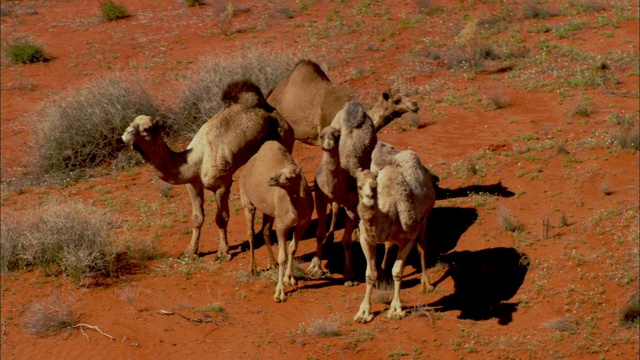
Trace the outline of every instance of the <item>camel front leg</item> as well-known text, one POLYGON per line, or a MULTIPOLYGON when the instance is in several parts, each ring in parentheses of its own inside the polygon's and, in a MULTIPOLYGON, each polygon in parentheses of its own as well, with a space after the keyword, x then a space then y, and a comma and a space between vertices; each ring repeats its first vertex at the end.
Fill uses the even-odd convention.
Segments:
POLYGON ((306 272, 310 277, 320 277, 323 273, 321 262, 322 262, 322 252, 324 244, 327 238, 326 229, 326 209, 328 198, 318 187, 316 193, 315 202, 317 217, 316 246, 316 252, 306 272))
POLYGON ((215 197, 217 205, 215 215, 216 224, 219 229, 219 244, 218 251, 216 255, 216 259, 227 261, 232 257, 229 254, 229 247, 227 239, 227 226, 229 218, 229 186, 223 186, 215 191, 215 197))
POLYGON ((425 218, 422 222, 420 226, 418 241, 418 251, 420 258, 422 270, 421 277, 421 289, 422 293, 430 292, 434 290, 434 286, 430 283, 427 272, 426 259, 427 244, 426 237, 426 231, 427 219, 425 218))
POLYGON ((248 204, 244 206, 245 217, 247 228, 247 233, 250 249, 250 273, 254 275, 258 274, 257 266, 255 261, 254 250, 254 246, 255 232, 253 224, 254 223, 256 208, 252 204, 248 204))
POLYGON ((274 220, 274 218, 267 215, 268 214, 263 214, 263 238, 268 251, 269 263, 270 268, 276 268, 276 261, 274 257, 271 245, 270 235, 274 220))
POLYGON ((187 184, 186 187, 192 203, 192 236, 191 241, 184 253, 184 257, 191 257, 197 254, 199 245, 200 232, 204 221, 204 210, 203 205, 204 193, 204 189, 202 185, 187 184))
POLYGON ((387 317, 391 319, 398 320, 404 318, 405 314, 402 308, 400 297, 400 289, 404 266, 406 258, 413 246, 416 239, 413 240, 399 247, 397 256, 392 271, 394 283, 394 296, 387 314, 387 317))
POLYGON ((354 278, 351 259, 351 252, 353 241, 352 235, 357 219, 357 212, 346 208, 346 216, 345 227, 343 235, 341 241, 344 252, 345 260, 345 264, 343 276, 348 283, 354 278))
POLYGON ((277 225, 276 222, 276 232, 278 240, 278 281, 275 292, 274 297, 275 302, 282 302, 286 301, 286 295, 284 289, 284 273, 287 259, 286 240, 286 229, 277 225))
POLYGON ((371 295, 372 289, 377 279, 377 271, 375 263, 375 244, 371 244, 367 243, 367 239, 364 238, 362 229, 360 232, 360 243, 367 262, 366 275, 366 288, 365 295, 358 312, 353 319, 357 322, 364 323, 369 322, 375 317, 371 313, 371 295))

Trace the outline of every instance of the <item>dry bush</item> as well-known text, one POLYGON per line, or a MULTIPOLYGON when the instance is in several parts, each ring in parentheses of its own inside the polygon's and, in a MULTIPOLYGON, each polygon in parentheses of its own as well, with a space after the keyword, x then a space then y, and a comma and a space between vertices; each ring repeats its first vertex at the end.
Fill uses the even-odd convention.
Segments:
POLYGON ((489 109, 494 110, 500 109, 508 107, 511 103, 510 99, 505 93, 503 89, 494 89, 489 92, 486 97, 485 101, 487 102, 485 107, 489 109))
POLYGON ((612 134, 610 136, 611 143, 623 149, 628 149, 638 151, 640 151, 639 129, 636 125, 635 127, 624 127, 621 129, 617 130, 612 134))
POLYGON ((30 122, 36 126, 32 147, 34 161, 38 172, 45 174, 58 173, 68 174, 79 169, 95 167, 109 160, 114 160, 125 146, 120 137, 124 130, 136 116, 142 114, 159 117, 161 113, 160 107, 143 87, 142 80, 125 74, 115 74, 103 79, 65 92, 42 104, 39 109, 29 115, 30 122))
POLYGON ((640 322, 640 299, 638 294, 633 294, 626 305, 622 310, 620 320, 623 325, 635 325, 637 326, 640 322))
POLYGON ((506 230, 510 232, 516 232, 524 230, 524 226, 509 209, 502 207, 497 212, 498 220, 501 226, 506 230))
POLYGON ((339 326, 333 321, 329 321, 321 319, 311 322, 309 327, 304 331, 308 334, 312 336, 333 337, 340 335, 339 326))
POLYGON ((265 96, 285 75, 289 73, 295 64, 296 59, 292 56, 280 52, 276 53, 269 53, 261 51, 247 51, 225 56, 207 57, 203 59, 200 66, 191 74, 179 96, 172 115, 169 128, 174 136, 189 138, 193 136, 202 125, 222 108, 220 97, 222 92, 230 82, 245 79, 249 79, 259 86, 265 96))
POLYGON ((572 333, 576 331, 576 327, 573 320, 565 318, 557 318, 551 320, 545 324, 546 327, 552 329, 562 332, 565 332, 572 333))
POLYGON ((376 284, 375 290, 371 296, 371 301, 375 303, 384 304, 390 304, 392 300, 393 296, 394 288, 394 284, 391 280, 391 282, 380 282, 376 284))
POLYGON ((522 11, 522 15, 523 19, 545 19, 550 17, 557 16, 556 12, 542 5, 535 1, 530 0, 523 4, 521 9, 522 11))
POLYGON ((117 254, 108 232, 115 226, 111 217, 102 210, 77 202, 61 203, 53 202, 32 212, 25 218, 19 219, 9 216, 2 221, 2 269, 6 272, 31 267, 40 268, 46 275, 53 275, 60 272, 79 282, 84 278, 96 275, 113 275, 118 267, 117 254))
POLYGON ((64 330, 69 331, 78 323, 79 315, 72 311, 70 299, 61 297, 59 294, 55 293, 42 302, 34 302, 25 315, 22 324, 23 329, 30 334, 42 337, 51 336, 56 334, 64 330))

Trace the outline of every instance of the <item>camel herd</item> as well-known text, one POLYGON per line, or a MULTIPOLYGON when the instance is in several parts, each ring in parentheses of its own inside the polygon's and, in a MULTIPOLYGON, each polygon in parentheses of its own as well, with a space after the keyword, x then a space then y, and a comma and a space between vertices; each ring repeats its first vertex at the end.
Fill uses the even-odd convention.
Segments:
MULTIPOLYGON (((351 257, 352 236, 357 233, 367 262, 365 297, 354 319, 359 322, 372 321, 370 294, 377 280, 375 249, 376 243, 397 244, 399 248, 392 270, 394 282, 394 295, 387 317, 399 320, 405 316, 400 299, 400 284, 406 257, 417 241, 422 267, 421 288, 423 292, 433 289, 427 277, 425 259, 426 245, 425 232, 427 215, 434 205, 435 193, 429 173, 416 154, 409 150, 401 151, 390 145, 377 140, 376 132, 402 113, 419 111, 417 104, 401 92, 390 90, 383 93, 372 107, 367 110, 332 83, 317 63, 303 59, 265 98, 259 88, 249 80, 230 83, 222 94, 223 108, 201 127, 184 152, 173 151, 162 138, 157 120, 144 115, 136 117, 121 137, 155 169, 159 178, 174 185, 185 184, 191 199, 193 228, 192 239, 185 252, 187 256, 197 255, 201 228, 204 220, 203 198, 204 188, 213 191, 216 200, 215 221, 219 231, 218 258, 230 259, 226 230, 229 218, 228 202, 233 173, 243 166, 239 181, 241 201, 245 214, 250 247, 250 271, 255 274, 257 270, 254 254, 254 221, 256 209, 264 213, 263 229, 270 265, 276 266, 268 233, 274 228, 278 241, 278 282, 274 296, 276 302, 286 301, 284 285, 295 285, 292 267, 299 240, 311 221, 312 213, 316 211, 318 220, 316 253, 307 271, 309 275, 321 275, 322 246, 334 229, 336 209, 343 205, 347 215, 342 243, 345 254, 344 276, 348 283, 353 276, 351 257), (324 155, 315 174, 315 199, 301 170, 291 156, 294 140, 320 146, 324 155), (326 227, 327 207, 331 203, 334 216, 328 233, 326 227), (292 228, 293 235, 288 247, 285 242, 292 228)), ((386 253, 383 269, 387 266, 386 253)))

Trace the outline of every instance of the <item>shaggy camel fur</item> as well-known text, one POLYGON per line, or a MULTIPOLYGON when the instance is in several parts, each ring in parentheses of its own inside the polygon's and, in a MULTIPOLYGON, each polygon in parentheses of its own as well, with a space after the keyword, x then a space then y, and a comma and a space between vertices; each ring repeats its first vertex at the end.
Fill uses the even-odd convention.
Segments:
POLYGON ((357 196, 355 175, 359 169, 369 168, 371 161, 371 154, 377 142, 377 137, 373 122, 359 102, 349 101, 336 115, 331 125, 322 131, 324 152, 322 161, 316 173, 316 211, 318 215, 318 227, 316 235, 317 242, 316 253, 307 271, 314 276, 321 272, 322 248, 328 237, 325 229, 326 206, 328 202, 332 201, 333 217, 329 234, 333 231, 338 207, 333 204, 338 204, 345 207, 347 218, 345 222, 345 229, 341 240, 345 254, 345 262, 344 277, 349 281, 353 276, 351 265, 351 247, 353 230, 357 221, 357 196))
MULTIPOLYGON (((348 94, 333 84, 317 63, 309 60, 301 60, 294 68, 267 96, 267 101, 278 110, 294 130, 294 134, 296 139, 311 145, 320 145, 320 132, 332 122, 335 116, 351 98, 348 94)), ((408 98, 406 94, 394 89, 390 89, 382 93, 368 113, 372 118, 377 131, 396 118, 407 112, 417 112, 419 108, 416 102, 408 98)))
MULTIPOLYGON (((257 269, 254 257, 254 240, 255 234, 253 225, 256 209, 262 211, 270 226, 274 223, 277 236, 279 249, 278 262, 279 267, 278 282, 274 296, 275 302, 281 302, 286 300, 284 285, 296 285, 292 272, 293 268, 293 258, 297 249, 298 242, 311 221, 311 216, 314 208, 313 197, 300 168, 296 165, 288 151, 276 141, 269 141, 264 143, 256 155, 252 157, 243 169, 240 178, 240 189, 241 201, 245 211, 250 247, 250 269, 253 274, 257 274, 257 269), (295 225, 292 240, 288 246, 288 255, 285 251, 286 238, 289 231, 295 225)), ((272 258, 270 242, 268 238, 269 225, 265 230, 265 243, 270 256, 272 258)))
POLYGON ((424 167, 415 153, 411 151, 399 151, 388 144, 378 143, 372 157, 371 170, 360 171, 357 178, 359 200, 358 211, 360 218, 360 242, 367 262, 366 275, 366 292, 358 312, 353 319, 358 322, 370 322, 373 318, 371 311, 371 290, 377 279, 377 269, 375 263, 375 247, 377 243, 392 242, 399 246, 398 253, 392 271, 394 282, 394 295, 387 316, 393 319, 401 319, 405 316, 400 299, 400 288, 405 260, 418 237, 418 248, 422 264, 421 287, 423 292, 433 290, 427 275, 425 255, 426 249, 425 233, 427 216, 435 202, 435 193, 428 170, 424 167))
POLYGON ((292 149, 294 140, 292 130, 275 109, 268 105, 258 87, 250 81, 245 80, 229 84, 222 95, 224 107, 200 128, 185 151, 175 152, 166 144, 161 134, 162 127, 156 120, 144 115, 136 117, 121 137, 124 142, 140 153, 144 160, 154 168, 159 178, 173 185, 185 184, 192 202, 192 215, 193 227, 191 241, 185 252, 186 257, 197 253, 199 245, 200 232, 204 219, 204 188, 214 192, 217 205, 215 213, 216 224, 219 229, 219 245, 217 257, 223 259, 230 259, 226 230, 229 217, 228 199, 233 174, 254 155, 266 140, 280 140, 287 149, 292 149))

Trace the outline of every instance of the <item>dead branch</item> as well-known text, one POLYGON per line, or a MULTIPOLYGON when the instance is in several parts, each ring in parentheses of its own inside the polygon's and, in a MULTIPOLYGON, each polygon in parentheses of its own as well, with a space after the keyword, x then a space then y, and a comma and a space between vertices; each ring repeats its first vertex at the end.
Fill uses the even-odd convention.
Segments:
POLYGON ((191 318, 179 313, 163 310, 159 310, 158 313, 164 315, 177 315, 190 322, 197 323, 212 323, 218 327, 220 325, 218 321, 212 318, 208 315, 204 313, 204 319, 191 318))
POLYGON ((80 327, 80 328, 82 332, 87 338, 88 342, 90 342, 90 340, 84 329, 85 327, 96 331, 109 338, 113 341, 115 340, 113 336, 107 334, 101 330, 96 326, 91 325, 82 323, 73 326, 73 328, 75 328, 80 327))

